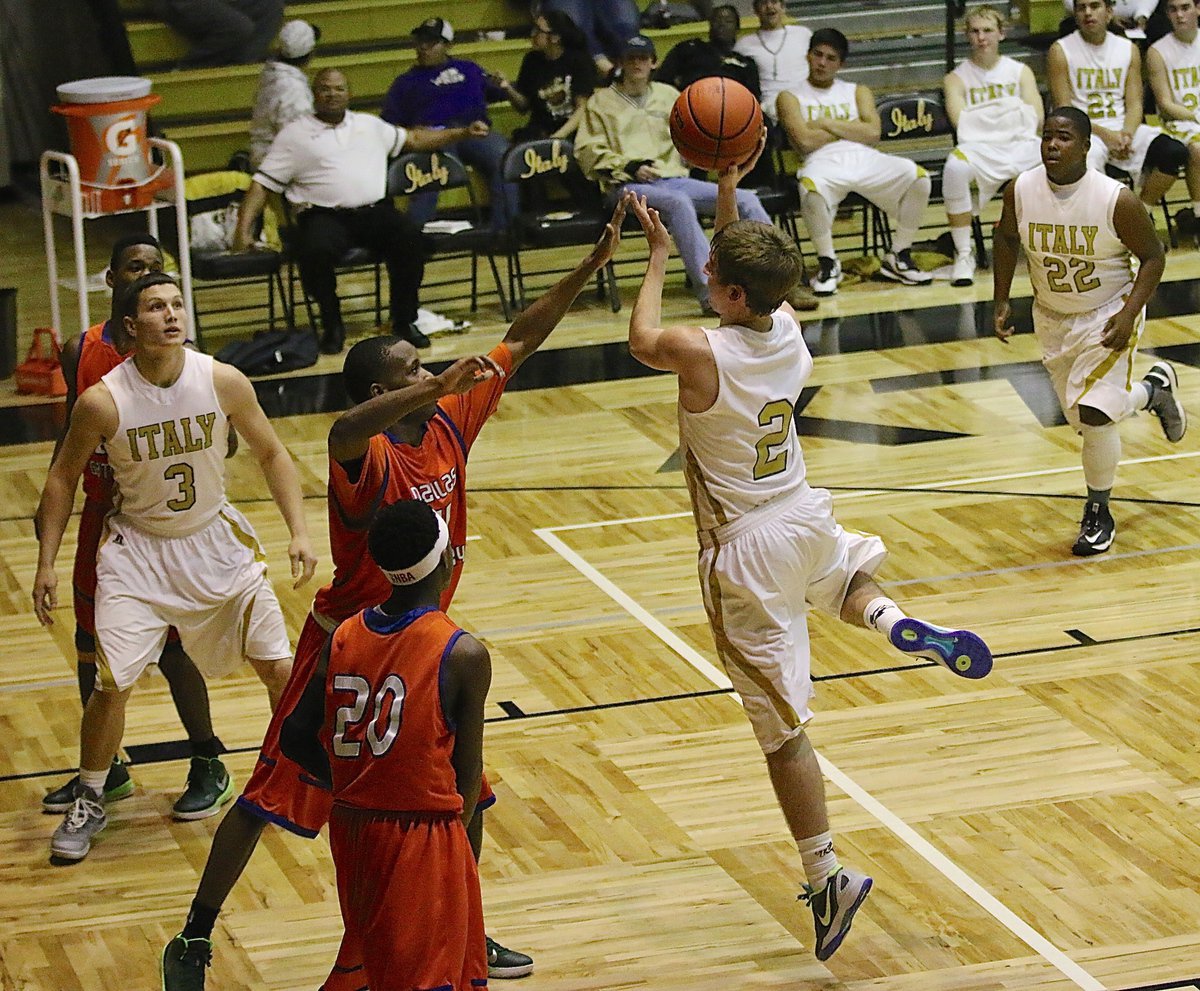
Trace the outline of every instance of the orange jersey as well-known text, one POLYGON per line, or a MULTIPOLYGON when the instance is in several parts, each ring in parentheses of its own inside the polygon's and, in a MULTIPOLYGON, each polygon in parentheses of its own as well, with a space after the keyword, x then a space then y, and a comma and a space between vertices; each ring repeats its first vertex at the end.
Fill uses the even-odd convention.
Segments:
MULTIPOLYGON (((99 382, 102 377, 125 360, 115 347, 109 329, 109 320, 89 328, 81 337, 76 368, 76 396, 80 396, 89 388, 99 382)), ((84 492, 87 499, 107 505, 111 503, 113 490, 112 473, 104 447, 99 447, 90 457, 84 473, 84 492)))
POLYGON ((373 607, 343 622, 333 634, 330 648, 322 739, 331 757, 333 802, 358 809, 413 813, 461 813, 463 805, 452 763, 455 735, 442 710, 440 679, 443 662, 463 632, 442 611, 426 606, 393 618, 373 607))
POLYGON ((391 585, 370 558, 367 543, 368 528, 379 508, 402 499, 419 499, 430 505, 447 522, 455 561, 451 580, 441 600, 443 610, 449 607, 461 573, 467 536, 465 475, 468 453, 488 417, 496 410, 512 370, 512 355, 503 342, 489 354, 506 373, 464 393, 441 399, 420 443, 415 446, 396 441, 386 433, 373 437, 353 479, 343 464, 330 459, 328 507, 330 541, 334 567, 334 579, 315 594, 314 612, 336 623, 385 600, 391 595, 391 585))

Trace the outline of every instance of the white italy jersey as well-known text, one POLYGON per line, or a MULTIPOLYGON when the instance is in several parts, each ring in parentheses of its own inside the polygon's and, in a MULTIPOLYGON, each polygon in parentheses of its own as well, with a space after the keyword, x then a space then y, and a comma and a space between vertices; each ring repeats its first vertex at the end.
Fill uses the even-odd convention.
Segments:
POLYGON ((1132 58, 1133 42, 1106 31, 1104 44, 1094 46, 1085 41, 1077 31, 1058 41, 1066 58, 1072 91, 1072 105, 1088 114, 1091 120, 1118 130, 1123 126, 1125 111, 1125 88, 1132 58))
POLYGON ((972 110, 1012 97, 1020 98, 1020 82, 1024 64, 1007 56, 1001 56, 996 64, 990 69, 982 69, 969 60, 963 61, 952 71, 964 85, 966 98, 965 109, 972 110))
MULTIPOLYGON (((1183 43, 1171 33, 1156 41, 1152 47, 1163 59, 1170 91, 1174 101, 1195 112, 1200 108, 1200 34, 1190 43, 1183 43)), ((1195 121, 1163 120, 1168 130, 1180 129, 1193 134, 1200 126, 1195 121)))
POLYGON ((681 456, 698 530, 708 530, 733 520, 769 500, 801 489, 805 481, 805 467, 794 424, 794 405, 814 365, 795 319, 781 311, 774 313, 771 329, 763 334, 737 325, 704 330, 717 366, 719 395, 711 408, 696 414, 679 407, 681 456))
MULTIPOLYGON (((807 80, 792 87, 790 91, 798 100, 804 120, 810 122, 824 118, 848 121, 860 120, 856 96, 857 84, 836 78, 829 88, 818 88, 807 80)), ((852 149, 861 150, 864 146, 859 143, 840 139, 823 146, 805 157, 806 165, 833 153, 852 149)))
POLYGON ((1114 224, 1114 209, 1123 184, 1091 168, 1078 183, 1063 187, 1051 186, 1044 165, 1018 175, 1014 189, 1015 213, 1022 245, 1025 251, 1036 303, 1048 309, 1065 315, 1093 311, 1131 290, 1133 278, 1131 251, 1119 239, 1114 224))
POLYGON ((102 377, 117 406, 119 421, 115 435, 105 443, 117 488, 115 504, 117 515, 137 528, 159 536, 176 537, 196 533, 208 525, 225 504, 225 459, 228 447, 228 420, 219 403, 213 380, 213 358, 185 348, 183 369, 177 381, 164 389, 149 383, 139 372, 133 359, 127 360, 102 377))

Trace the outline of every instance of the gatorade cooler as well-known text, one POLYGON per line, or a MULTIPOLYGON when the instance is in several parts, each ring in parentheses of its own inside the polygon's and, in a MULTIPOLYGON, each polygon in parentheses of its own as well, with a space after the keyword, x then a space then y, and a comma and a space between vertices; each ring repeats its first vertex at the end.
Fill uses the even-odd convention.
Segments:
POLYGON ((141 208, 149 205, 157 191, 171 185, 172 179, 168 169, 153 164, 147 136, 146 110, 161 99, 150 93, 151 81, 146 78, 117 76, 77 80, 56 87, 60 103, 51 109, 67 118, 72 153, 78 162, 85 211, 95 213, 141 208))

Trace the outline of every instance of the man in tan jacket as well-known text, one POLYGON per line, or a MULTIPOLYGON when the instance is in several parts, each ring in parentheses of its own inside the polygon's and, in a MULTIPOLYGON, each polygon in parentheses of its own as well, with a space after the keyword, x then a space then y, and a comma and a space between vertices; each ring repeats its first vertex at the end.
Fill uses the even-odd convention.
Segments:
MULTIPOLYGON (((656 62, 656 51, 651 40, 641 35, 628 39, 618 60, 622 75, 611 87, 597 90, 587 102, 583 119, 576 136, 575 153, 584 174, 598 183, 612 201, 628 190, 646 198, 647 205, 656 209, 674 239, 701 307, 708 308, 707 276, 704 270, 709 254, 709 242, 698 217, 716 214, 717 184, 689 177, 689 170, 671 141, 668 123, 669 113, 679 93, 671 85, 650 81, 656 62)), ((768 223, 772 222, 754 191, 737 190, 738 211, 743 218, 768 223)))

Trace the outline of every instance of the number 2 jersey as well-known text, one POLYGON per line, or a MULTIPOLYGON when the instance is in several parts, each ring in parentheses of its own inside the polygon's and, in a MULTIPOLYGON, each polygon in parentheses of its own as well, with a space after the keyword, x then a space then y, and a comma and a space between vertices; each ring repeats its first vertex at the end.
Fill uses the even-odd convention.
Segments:
POLYGON ((1050 183, 1044 165, 1018 175, 1013 191, 1017 225, 1037 303, 1049 310, 1064 314, 1077 314, 1095 310, 1130 291, 1133 282, 1132 255, 1115 231, 1114 212, 1122 184, 1091 168, 1077 183, 1059 187, 1050 183))
POLYGON ((440 686, 442 665, 463 631, 441 611, 427 606, 393 617, 371 607, 342 623, 331 638, 322 739, 330 756, 334 802, 356 808, 394 812, 461 813, 462 805, 452 761, 456 732, 443 713, 440 686))
POLYGON ((367 544, 368 529, 378 509, 401 499, 418 499, 427 503, 447 521, 454 557, 454 570, 441 602, 444 609, 451 601, 461 574, 466 542, 466 464, 469 451, 488 417, 496 410, 512 371, 512 355, 503 342, 489 353, 506 374, 478 385, 465 394, 442 397, 419 445, 404 444, 385 433, 373 436, 361 461, 347 466, 330 459, 328 495, 329 530, 334 569, 333 580, 317 592, 313 607, 314 616, 327 630, 361 610, 386 600, 391 595, 391 585, 370 557, 367 544))
POLYGON ((711 408, 695 414, 678 405, 682 465, 698 530, 707 531, 729 522, 768 501, 797 491, 805 486, 805 466, 794 423, 794 406, 814 364, 794 317, 781 310, 773 313, 771 330, 760 333, 738 325, 704 329, 718 372, 718 395, 711 408))

